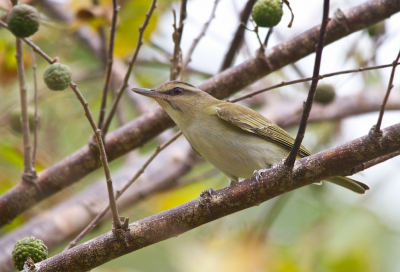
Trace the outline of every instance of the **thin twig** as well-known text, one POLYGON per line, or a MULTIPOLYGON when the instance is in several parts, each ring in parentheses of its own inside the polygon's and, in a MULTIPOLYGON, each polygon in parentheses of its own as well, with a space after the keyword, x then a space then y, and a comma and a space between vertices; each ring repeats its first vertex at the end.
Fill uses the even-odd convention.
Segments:
POLYGON ((396 59, 393 62, 392 66, 393 66, 387 90, 384 98, 382 103, 378 119, 374 129, 376 134, 377 133, 380 132, 380 129, 386 104, 387 102, 392 88, 394 87, 393 82, 395 71, 400 58, 400 50, 399 52, 396 59))
POLYGON ((35 176, 37 180, 37 176, 32 166, 31 148, 30 137, 30 132, 28 116, 27 107, 28 107, 27 100, 27 87, 26 85, 24 67, 22 53, 22 43, 20 38, 16 38, 16 51, 15 55, 17 63, 18 79, 20 91, 21 115, 21 122, 23 138, 24 152, 24 164, 22 176, 22 181, 29 181, 26 180, 35 176))
POLYGON ((231 66, 233 62, 237 52, 238 52, 242 44, 244 36, 245 29, 242 24, 246 25, 247 22, 249 18, 253 7, 256 1, 257 0, 248 0, 245 7, 244 8, 240 14, 240 22, 236 31, 233 39, 226 54, 221 67, 220 70, 221 71, 225 70, 231 66))
MULTIPOLYGON (((100 49, 99 51, 101 54, 99 58, 104 66, 107 62, 106 40, 105 30, 103 25, 100 25, 97 29, 99 34, 100 44, 100 49)), ((99 0, 92 0, 92 4, 95 6, 99 6, 99 0)), ((101 127, 100 125, 99 127, 101 127)))
POLYGON ((291 8, 290 4, 288 0, 282 0, 282 2, 286 4, 289 9, 291 13, 291 20, 288 25, 287 27, 290 28, 292 27, 292 24, 294 20, 294 14, 291 8))
POLYGON ((113 220, 114 227, 118 229, 122 228, 115 201, 112 180, 108 164, 107 157, 104 146, 102 137, 101 136, 101 130, 97 127, 95 122, 93 118, 87 103, 75 83, 71 82, 70 86, 74 92, 84 108, 85 114, 95 134, 98 146, 100 153, 100 157, 104 170, 106 178, 109 197, 111 209, 112 210, 113 220))
POLYGON ((177 27, 176 22, 176 13, 174 9, 173 11, 174 19, 174 23, 173 25, 174 31, 172 36, 174 44, 174 48, 173 55, 171 61, 172 65, 171 67, 170 80, 173 80, 178 79, 182 66, 182 54, 180 46, 183 31, 184 23, 185 18, 186 20, 187 14, 186 8, 187 4, 187 0, 181 0, 180 13, 179 24, 177 27))
POLYGON ((247 27, 244 23, 242 23, 244 28, 247 30, 255 33, 259 43, 261 51, 265 51, 265 48, 262 41, 261 40, 260 35, 259 37, 258 27, 251 18, 250 21, 252 24, 254 28, 255 29, 251 29, 247 27))
POLYGON ((35 168, 35 162, 37 150, 38 140, 38 98, 37 77, 37 66, 34 52, 32 46, 31 48, 31 52, 33 67, 34 87, 34 136, 32 158, 32 168, 35 168))
POLYGON ((307 121, 311 110, 317 85, 319 80, 319 73, 321 61, 325 38, 326 29, 329 22, 329 0, 324 0, 323 15, 317 47, 314 67, 313 78, 306 102, 305 101, 302 117, 294 144, 284 164, 291 170, 293 167, 302 142, 307 125, 307 121))
POLYGON ((273 27, 270 27, 267 34, 263 44, 265 49, 266 47, 267 49, 268 42, 270 37, 273 32, 273 27))
MULTIPOLYGON (((227 101, 232 103, 240 101, 245 99, 250 98, 256 95, 270 90, 284 86, 291 85, 312 80, 314 78, 312 77, 306 77, 308 78, 304 78, 290 81, 282 81, 282 82, 260 90, 255 91, 250 93, 234 99, 228 100, 227 101)), ((318 79, 321 80, 321 79, 334 76, 344 74, 354 73, 366 71, 380 69, 384 68, 393 67, 393 62, 392 64, 388 64, 368 67, 364 67, 355 69, 340 71, 326 74, 318 76, 318 79)), ((397 63, 397 65, 400 64, 400 63, 397 63)))
MULTIPOLYGON (((37 53, 50 64, 54 63, 55 61, 55 59, 53 59, 49 56, 43 51, 35 44, 30 40, 27 38, 23 38, 20 40, 22 40, 27 44, 37 53)), ((0 26, 1 26, 6 29, 9 30, 7 24, 1 20, 0 21, 0 26)))
POLYGON ((365 170, 371 167, 386 161, 390 159, 400 155, 400 150, 394 152, 374 159, 363 163, 353 169, 351 173, 354 174, 365 170))
POLYGON ((133 55, 129 63, 128 69, 125 75, 125 77, 121 87, 119 90, 117 95, 113 102, 112 107, 108 115, 104 124, 101 128, 103 135, 105 136, 107 132, 112 119, 116 111, 116 109, 124 91, 128 85, 128 81, 134 64, 137 58, 140 49, 143 43, 143 35, 144 31, 148 24, 154 10, 157 6, 157 0, 153 0, 149 9, 149 10, 146 14, 144 22, 139 28, 139 35, 137 44, 133 55))
MULTIPOLYGON (((145 170, 158 154, 173 142, 180 136, 182 135, 182 131, 180 131, 162 145, 157 147, 154 152, 130 180, 126 183, 122 189, 117 191, 115 195, 115 200, 118 200, 121 195, 143 174, 145 170)), ((107 205, 89 224, 74 240, 69 243, 69 245, 63 250, 67 250, 75 246, 81 241, 83 237, 91 231, 99 222, 108 211, 111 205, 107 205)))
POLYGON ((118 11, 119 11, 119 7, 117 3, 117 0, 113 0, 113 8, 112 23, 110 31, 110 37, 108 50, 107 57, 107 63, 105 81, 103 88, 103 92, 102 96, 101 107, 99 117, 98 126, 100 129, 103 125, 106 109, 108 90, 110 86, 113 62, 114 47, 115 39, 116 27, 118 11))
POLYGON ((193 53, 195 48, 199 42, 200 40, 205 34, 211 22, 215 16, 216 9, 219 2, 219 0, 215 0, 213 8, 210 16, 207 22, 204 24, 202 29, 200 33, 194 40, 183 62, 180 73, 178 77, 178 78, 182 78, 183 73, 188 64, 191 60, 191 57, 193 53))

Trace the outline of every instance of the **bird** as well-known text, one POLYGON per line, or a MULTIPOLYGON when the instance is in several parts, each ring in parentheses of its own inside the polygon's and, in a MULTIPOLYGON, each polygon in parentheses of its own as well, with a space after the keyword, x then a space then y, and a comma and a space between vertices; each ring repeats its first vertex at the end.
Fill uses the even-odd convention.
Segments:
MULTIPOLYGON (((214 166, 230 179, 230 185, 234 185, 242 179, 246 179, 254 176, 258 177, 260 173, 277 166, 279 162, 287 156, 296 140, 286 131, 259 113, 244 106, 217 99, 209 94, 186 82, 177 80, 167 82, 154 89, 132 88, 132 91, 155 100, 167 113, 179 128, 196 153, 214 166)), ((335 176, 326 180, 362 195, 369 189, 368 185, 347 177, 335 176)), ((301 145, 297 158, 307 157, 313 154, 301 145)))

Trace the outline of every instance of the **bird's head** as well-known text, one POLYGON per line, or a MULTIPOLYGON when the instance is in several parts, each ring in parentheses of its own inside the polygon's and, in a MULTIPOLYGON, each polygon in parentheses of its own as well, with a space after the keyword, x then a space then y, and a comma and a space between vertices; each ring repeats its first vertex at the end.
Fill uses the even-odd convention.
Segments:
POLYGON ((179 81, 171 81, 166 83, 155 89, 132 88, 132 91, 142 95, 150 97, 157 101, 162 108, 174 119, 174 116, 181 115, 185 115, 193 113, 207 106, 211 101, 217 100, 208 94, 192 85, 185 82, 179 81))

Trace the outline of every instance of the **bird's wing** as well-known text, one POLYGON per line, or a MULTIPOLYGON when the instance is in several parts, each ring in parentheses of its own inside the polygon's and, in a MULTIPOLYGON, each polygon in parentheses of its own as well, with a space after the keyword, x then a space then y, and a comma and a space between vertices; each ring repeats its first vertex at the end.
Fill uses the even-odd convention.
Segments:
MULTIPOLYGON (((291 135, 281 128, 260 114, 248 108, 235 104, 229 104, 229 108, 226 104, 221 104, 216 107, 217 116, 223 120, 235 125, 244 130, 248 132, 253 133, 263 138, 279 144, 288 148, 291 149, 294 143, 294 139, 291 135)), ((299 152, 299 156, 304 157, 313 154, 303 146, 301 146, 299 152)))

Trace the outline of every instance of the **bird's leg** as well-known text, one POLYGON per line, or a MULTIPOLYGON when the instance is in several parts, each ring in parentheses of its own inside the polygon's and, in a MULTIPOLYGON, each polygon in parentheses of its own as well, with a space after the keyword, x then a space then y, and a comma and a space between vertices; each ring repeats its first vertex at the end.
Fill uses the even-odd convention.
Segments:
POLYGON ((253 175, 256 179, 258 183, 259 181, 259 180, 261 177, 261 173, 263 173, 271 169, 273 167, 269 167, 271 168, 265 169, 255 170, 253 173, 253 175))
POLYGON ((239 181, 239 180, 230 179, 230 186, 233 185, 237 184, 239 181))

